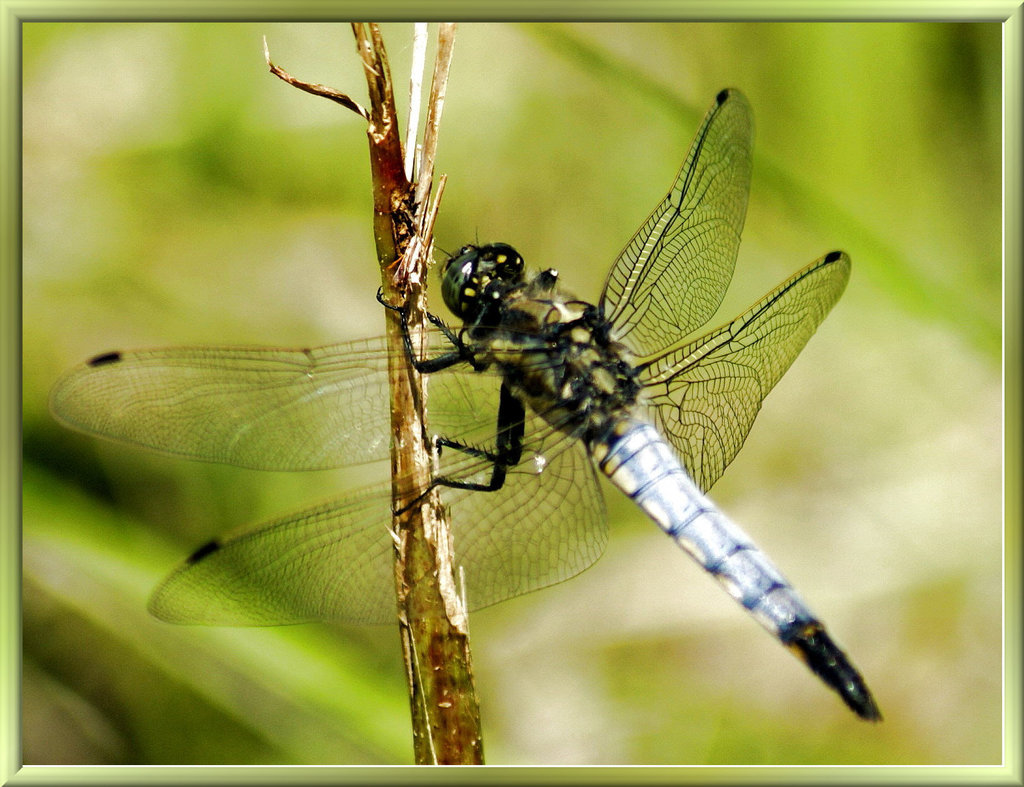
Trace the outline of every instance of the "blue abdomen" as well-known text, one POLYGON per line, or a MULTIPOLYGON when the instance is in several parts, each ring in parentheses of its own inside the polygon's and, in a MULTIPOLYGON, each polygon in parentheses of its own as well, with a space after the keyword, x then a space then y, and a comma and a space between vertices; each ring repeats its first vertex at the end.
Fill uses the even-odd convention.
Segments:
POLYGON ((599 469, 687 552, 722 584, 729 593, 755 616, 761 624, 778 636, 783 636, 790 628, 813 622, 814 617, 790 585, 767 557, 738 526, 729 520, 695 485, 672 450, 652 425, 639 419, 623 418, 590 447, 599 469))
POLYGON ((651 424, 633 417, 620 417, 596 439, 590 441, 591 454, 599 469, 716 579, 763 625, 840 695, 851 708, 865 719, 878 720, 882 717, 858 671, 766 555, 698 489, 671 448, 651 424))

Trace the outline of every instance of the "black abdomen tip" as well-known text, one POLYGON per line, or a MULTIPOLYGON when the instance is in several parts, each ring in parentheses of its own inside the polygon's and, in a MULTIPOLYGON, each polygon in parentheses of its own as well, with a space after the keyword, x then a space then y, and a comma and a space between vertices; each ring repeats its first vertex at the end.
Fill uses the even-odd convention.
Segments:
POLYGON ((862 677, 843 652, 831 639, 819 623, 810 623, 802 626, 800 630, 792 634, 781 633, 782 640, 828 685, 840 695, 843 700, 860 718, 870 721, 882 721, 882 715, 862 677))
POLYGON ((102 354, 96 356, 87 361, 87 365, 91 367, 95 367, 119 362, 122 358, 122 353, 114 351, 102 354))

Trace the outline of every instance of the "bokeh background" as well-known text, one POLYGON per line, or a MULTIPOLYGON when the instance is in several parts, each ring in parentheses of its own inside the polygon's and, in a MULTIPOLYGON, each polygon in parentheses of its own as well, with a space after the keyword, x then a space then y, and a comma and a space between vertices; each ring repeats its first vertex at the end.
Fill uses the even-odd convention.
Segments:
MULTIPOLYGON (((855 272, 846 294, 764 406, 744 449, 712 493, 776 560, 860 666, 887 717, 881 726, 862 723, 617 494, 608 494, 613 539, 598 565, 563 585, 473 614, 473 644, 488 763, 997 764, 1001 740, 1000 29, 997 24, 477 24, 459 30, 437 166, 449 177, 435 237, 443 249, 478 240, 510 241, 537 267, 556 267, 581 296, 594 299, 615 254, 669 186, 703 113, 721 87, 739 86, 752 102, 757 125, 751 202, 734 283, 717 325, 807 262, 836 247, 851 253, 855 272)), ((176 562, 209 537, 345 491, 338 473, 268 474, 163 458, 71 433, 53 422, 45 404, 49 387, 68 366, 109 349, 184 344, 317 345, 381 332, 364 130, 356 115, 286 86, 265 71, 261 37, 266 35, 275 61, 297 76, 364 96, 364 83, 347 24, 28 23, 24 27, 24 597, 23 744, 26 763, 410 763, 410 726, 396 629, 316 625, 252 630, 170 626, 147 617, 145 597, 176 562)), ((396 79, 403 84, 410 55, 409 25, 387 25, 385 31, 396 79)))

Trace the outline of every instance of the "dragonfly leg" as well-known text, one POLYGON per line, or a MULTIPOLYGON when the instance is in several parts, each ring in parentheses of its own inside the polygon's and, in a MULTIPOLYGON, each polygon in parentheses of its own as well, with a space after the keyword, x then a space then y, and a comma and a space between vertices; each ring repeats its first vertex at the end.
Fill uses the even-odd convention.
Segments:
POLYGON ((396 512, 400 514, 419 503, 433 489, 441 486, 449 488, 485 492, 499 491, 504 485, 508 469, 519 463, 522 455, 522 447, 525 428, 525 408, 503 383, 500 393, 495 447, 493 451, 469 445, 443 437, 436 437, 435 445, 439 451, 448 448, 473 457, 484 459, 491 464, 491 474, 488 482, 472 482, 446 476, 435 477, 426 492, 396 512))
POLYGON ((460 480, 443 476, 434 479, 433 486, 446 486, 455 489, 469 489, 479 492, 497 492, 505 483, 505 477, 509 468, 518 464, 523 454, 523 437, 526 421, 526 412, 521 401, 515 397, 503 382, 498 403, 498 428, 493 452, 460 443, 445 437, 438 437, 436 443, 439 450, 443 448, 452 448, 459 452, 484 459, 491 463, 491 478, 486 484, 460 480))
POLYGON ((404 306, 394 306, 383 299, 383 288, 378 288, 377 301, 387 309, 399 315, 402 331, 404 348, 411 364, 420 374, 427 374, 448 368, 458 363, 469 363, 477 368, 469 351, 462 339, 437 316, 429 312, 425 313, 427 318, 453 345, 454 349, 434 358, 417 358, 413 348, 408 320, 408 308, 404 306))

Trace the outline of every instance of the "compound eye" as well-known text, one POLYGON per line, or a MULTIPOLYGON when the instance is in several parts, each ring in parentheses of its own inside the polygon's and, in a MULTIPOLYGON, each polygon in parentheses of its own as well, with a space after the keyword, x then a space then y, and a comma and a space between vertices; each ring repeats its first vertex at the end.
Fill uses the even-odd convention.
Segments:
POLYGON ((471 245, 466 245, 447 261, 442 278, 442 295, 447 306, 456 316, 465 318, 470 311, 477 296, 478 278, 478 266, 481 258, 479 249, 471 245))
POLYGON ((508 282, 516 282, 521 279, 523 268, 523 259, 515 249, 507 244, 499 243, 486 246, 486 259, 493 261, 493 268, 495 277, 508 282))

